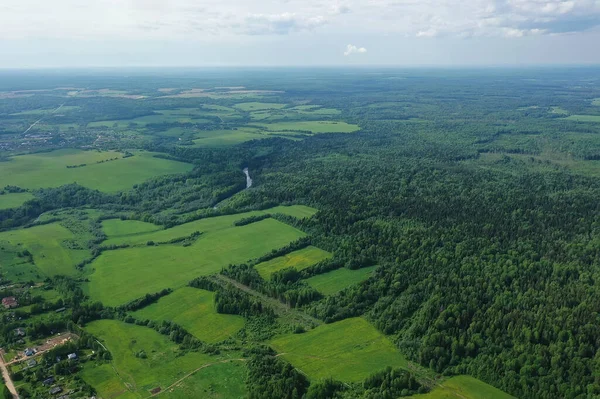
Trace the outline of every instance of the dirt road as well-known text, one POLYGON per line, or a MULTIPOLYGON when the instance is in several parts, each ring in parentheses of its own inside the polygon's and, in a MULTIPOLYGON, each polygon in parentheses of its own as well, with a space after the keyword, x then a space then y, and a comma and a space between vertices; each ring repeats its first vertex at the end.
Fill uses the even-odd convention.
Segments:
POLYGON ((11 392, 14 399, 19 399, 18 393, 7 368, 4 361, 4 351, 0 349, 0 370, 2 374, 5 384, 9 390, 11 392))

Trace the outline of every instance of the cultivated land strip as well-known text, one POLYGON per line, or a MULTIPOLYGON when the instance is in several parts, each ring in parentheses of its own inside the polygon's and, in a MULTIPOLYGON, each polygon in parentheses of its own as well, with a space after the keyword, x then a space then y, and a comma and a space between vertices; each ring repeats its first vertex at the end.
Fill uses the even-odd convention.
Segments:
POLYGON ((278 316, 288 318, 295 322, 312 328, 323 323, 322 321, 300 311, 291 308, 287 305, 276 299, 267 296, 256 291, 251 288, 223 275, 218 274, 211 277, 219 284, 229 284, 246 293, 259 299, 264 304, 272 308, 278 316))

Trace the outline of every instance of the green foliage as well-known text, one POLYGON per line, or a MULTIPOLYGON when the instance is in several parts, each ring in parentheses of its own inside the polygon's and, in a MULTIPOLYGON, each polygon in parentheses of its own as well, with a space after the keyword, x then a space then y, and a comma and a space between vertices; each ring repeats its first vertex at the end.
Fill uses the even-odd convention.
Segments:
POLYGON ((248 373, 246 384, 249 394, 249 399, 269 399, 273 398, 292 399, 299 399, 303 397, 309 385, 308 380, 288 363, 279 358, 269 354, 255 354, 248 360, 248 373))

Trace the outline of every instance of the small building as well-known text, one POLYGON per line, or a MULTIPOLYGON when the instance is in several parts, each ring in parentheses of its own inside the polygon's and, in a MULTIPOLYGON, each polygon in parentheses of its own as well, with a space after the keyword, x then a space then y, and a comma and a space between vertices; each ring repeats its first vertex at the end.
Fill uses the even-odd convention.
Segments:
POLYGON ((61 392, 62 392, 62 388, 59 386, 57 386, 50 389, 49 392, 51 395, 55 395, 61 392))
POLYGON ((35 359, 31 359, 27 361, 27 366, 29 367, 33 367, 37 365, 37 363, 35 359))
POLYGON ((65 311, 66 309, 66 307, 62 307, 60 308, 55 310, 56 313, 61 313, 65 311))
POLYGON ((77 359, 77 355, 76 353, 72 353, 68 355, 68 360, 75 360, 77 359))
POLYGON ((7 309, 15 308, 18 307, 18 303, 15 297, 6 297, 2 299, 2 305, 7 309))
POLYGON ((24 329, 20 327, 14 330, 16 336, 23 337, 26 335, 25 329, 24 329))
POLYGON ((27 356, 33 356, 35 354, 35 350, 30 348, 28 348, 24 351, 24 355, 27 356))
POLYGON ((55 380, 54 377, 50 377, 46 379, 43 382, 44 385, 49 386, 53 384, 55 380))

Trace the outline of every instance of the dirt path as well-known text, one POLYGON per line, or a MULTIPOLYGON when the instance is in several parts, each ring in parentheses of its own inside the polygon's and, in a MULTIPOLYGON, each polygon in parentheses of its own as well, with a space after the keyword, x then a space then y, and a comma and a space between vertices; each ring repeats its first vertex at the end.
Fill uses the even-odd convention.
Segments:
POLYGON ((278 316, 285 317, 292 319, 292 321, 303 325, 310 328, 323 324, 321 320, 315 318, 301 311, 291 308, 286 304, 276 299, 269 297, 254 290, 247 286, 225 276, 219 274, 214 276, 213 276, 216 282, 221 283, 227 283, 257 298, 264 304, 272 308, 278 316))
POLYGON ((19 396, 15 386, 13 382, 9 372, 4 361, 4 351, 0 349, 0 370, 5 383, 5 384, 11 393, 14 399, 19 399, 19 396))
POLYGON ((77 339, 79 338, 76 334, 68 333, 63 335, 52 338, 46 341, 43 345, 36 347, 37 352, 33 355, 28 357, 18 357, 11 361, 5 364, 10 365, 22 362, 29 359, 40 356, 46 352, 60 345, 64 344, 72 339, 77 339))
POLYGON ((174 388, 186 379, 190 377, 199 371, 205 368, 218 364, 222 364, 231 362, 236 361, 246 361, 246 359, 240 358, 236 359, 228 359, 218 362, 206 364, 192 371, 163 390, 160 391, 147 397, 146 399, 150 398, 155 397, 174 388))

